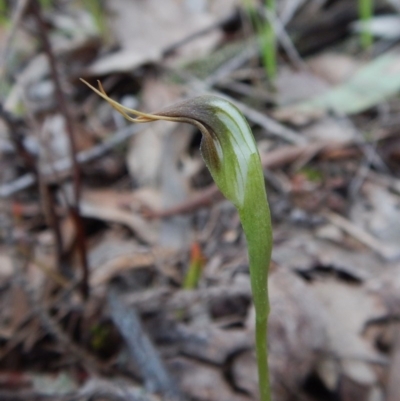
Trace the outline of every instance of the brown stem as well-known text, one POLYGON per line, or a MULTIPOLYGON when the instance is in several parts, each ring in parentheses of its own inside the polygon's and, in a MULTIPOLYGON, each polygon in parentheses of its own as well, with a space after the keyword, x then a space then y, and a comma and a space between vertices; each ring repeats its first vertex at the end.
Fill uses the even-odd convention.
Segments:
POLYGON ((56 254, 58 270, 63 273, 64 268, 63 267, 64 262, 62 240, 61 232, 55 208, 55 203, 49 185, 42 180, 40 176, 40 171, 37 167, 36 159, 33 156, 26 148, 24 142, 24 134, 21 126, 21 122, 16 119, 10 112, 6 111, 0 102, 0 117, 8 127, 10 134, 10 138, 13 143, 16 150, 22 159, 27 169, 33 172, 36 176, 43 204, 42 205, 46 221, 49 226, 52 229, 55 241, 56 254))
POLYGON ((70 206, 70 212, 76 227, 77 237, 77 246, 83 272, 81 289, 83 297, 86 299, 89 294, 88 277, 89 273, 86 248, 86 241, 83 222, 80 211, 81 177, 78 163, 76 155, 77 151, 74 134, 74 128, 65 97, 61 88, 61 84, 55 58, 48 36, 47 27, 41 15, 41 7, 38 0, 31 0, 31 10, 36 20, 38 29, 38 33, 43 46, 44 51, 48 59, 52 78, 54 83, 56 99, 61 113, 64 117, 66 125, 70 146, 72 168, 74 197, 72 206, 70 206))

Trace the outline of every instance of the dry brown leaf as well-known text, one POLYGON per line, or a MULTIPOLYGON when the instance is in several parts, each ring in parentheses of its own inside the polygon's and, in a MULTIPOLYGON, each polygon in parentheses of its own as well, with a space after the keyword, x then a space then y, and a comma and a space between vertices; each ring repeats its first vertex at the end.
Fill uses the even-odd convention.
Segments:
POLYGON ((105 239, 97 246, 90 250, 89 259, 89 263, 91 268, 90 283, 91 287, 96 287, 100 285, 105 284, 114 276, 120 273, 142 267, 149 267, 155 264, 155 256, 150 252, 146 252, 133 241, 129 241, 120 239, 105 239))
POLYGON ((157 232, 155 224, 146 220, 136 213, 132 211, 127 210, 122 203, 126 203, 126 196, 122 195, 123 199, 121 203, 121 194, 111 190, 97 190, 95 191, 86 191, 82 194, 81 205, 81 212, 82 216, 121 224, 129 228, 142 240, 150 244, 155 243, 157 236, 157 232))
MULTIPOLYGON (((166 138, 169 134, 177 125, 176 123, 166 123, 161 121, 146 125, 143 131, 133 137, 130 144, 127 156, 127 165, 131 176, 141 185, 149 185, 153 187, 157 187, 161 181, 163 153, 165 145, 166 138)), ((162 81, 153 79, 146 79, 143 83, 142 95, 143 101, 143 110, 155 111, 175 102, 178 100, 181 91, 175 86, 163 83, 162 81)), ((183 145, 176 143, 181 150, 183 145)), ((187 140, 190 140, 190 135, 187 135, 187 140)))
POLYGON ((360 63, 352 57, 344 54, 334 53, 324 53, 308 60, 307 63, 315 75, 326 82, 331 85, 336 85, 344 82, 360 67, 360 63))
POLYGON ((373 293, 379 296, 382 300, 389 315, 396 315, 400 314, 400 264, 384 270, 378 276, 372 277, 366 283, 366 288, 373 293))
MULTIPOLYGON (((328 346, 325 329, 326 323, 326 314, 315 296, 310 291, 308 286, 288 269, 281 268, 270 275, 269 284, 271 311, 268 327, 269 351, 269 359, 271 383, 274 399, 281 401, 289 399, 290 391, 297 391, 305 379, 315 367, 318 361, 318 350, 324 349, 328 346)), ((243 389, 257 398, 258 387, 253 375, 248 372, 256 372, 256 360, 253 352, 244 355, 234 362, 233 373, 235 382, 243 389)), ((253 332, 254 310, 248 320, 249 331, 253 332)))
MULTIPOLYGON (((102 75, 118 71, 130 71, 141 64, 158 61, 169 47, 210 26, 220 18, 225 17, 233 12, 234 1, 224 2, 224 7, 220 7, 218 14, 210 11, 209 6, 215 2, 203 1, 198 2, 188 1, 163 0, 161 7, 159 0, 113 0, 109 5, 111 16, 109 22, 112 30, 121 48, 118 52, 107 55, 93 63, 89 68, 89 73, 96 75, 102 75)), ((188 48, 192 54, 198 56, 207 52, 217 43, 221 36, 220 32, 215 30, 211 33, 212 40, 206 37, 191 43, 188 48)))
POLYGON ((372 319, 381 317, 385 314, 385 310, 379 298, 369 293, 360 285, 354 285, 332 278, 316 280, 309 287, 315 295, 318 300, 325 308, 329 317, 326 327, 329 340, 329 346, 328 351, 341 360, 341 369, 347 377, 359 384, 371 386, 377 382, 377 377, 370 364, 365 361, 373 359, 379 360, 380 355, 366 339, 361 336, 366 323, 372 319))
POLYGON ((356 139, 356 131, 352 125, 348 121, 344 120, 340 120, 339 118, 333 118, 328 116, 317 121, 303 129, 302 131, 306 137, 313 141, 325 142, 331 144, 335 144, 339 143, 343 144, 351 141, 356 139))
POLYGON ((369 183, 365 183, 362 188, 362 192, 366 199, 354 203, 351 212, 352 221, 357 225, 370 232, 375 237, 381 241, 386 245, 391 245, 397 248, 400 241, 400 197, 391 193, 388 189, 380 185, 369 183))
POLYGON ((309 72, 301 71, 295 71, 284 67, 280 69, 276 82, 278 97, 278 102, 280 106, 282 106, 300 101, 325 92, 330 87, 322 80, 309 72))
MULTIPOLYGON (((192 128, 188 125, 178 125, 177 129, 172 132, 164 142, 161 169, 162 173, 161 178, 161 190, 163 202, 163 208, 167 209, 181 203, 187 199, 190 192, 190 186, 189 177, 185 176, 178 166, 182 155, 187 148, 192 136, 192 128)), ((187 249, 191 241, 190 216, 186 215, 178 215, 161 221, 159 243, 162 247, 169 247, 177 249, 187 249)))
MULTIPOLYGON (((163 203, 162 208, 169 208, 182 202, 186 199, 189 192, 189 179, 178 167, 191 139, 192 126, 174 123, 155 122, 146 127, 144 131, 136 135, 132 140, 127 159, 127 163, 131 174, 140 185, 147 185, 159 190, 163 203)), ((190 240, 189 229, 189 218, 185 216, 174 216, 160 222, 159 237, 159 244, 164 247, 169 247, 177 249, 186 249, 190 240)), ((155 110, 160 109, 177 100, 180 90, 176 87, 150 78, 144 83, 143 96, 146 110, 155 110)))
POLYGON ((179 326, 179 334, 184 337, 180 341, 180 349, 184 354, 192 357, 210 362, 214 364, 222 364, 227 361, 228 357, 254 345, 253 337, 246 331, 237 329, 223 330, 211 324, 205 327, 189 326, 179 326))
POLYGON ((200 401, 249 401, 248 397, 234 392, 222 375, 221 370, 215 367, 198 362, 193 361, 186 358, 179 357, 168 362, 167 365, 170 370, 177 378, 183 392, 193 398, 200 401))
MULTIPOLYGON (((280 243, 276 244, 273 251, 273 260, 279 264, 297 271, 302 271, 306 272, 317 266, 327 267, 338 271, 360 280, 365 280, 375 276, 381 272, 382 266, 382 259, 372 251, 358 247, 357 249, 351 248, 348 242, 338 243, 319 239, 308 230, 290 227, 283 228, 276 230, 276 234, 286 239, 280 243)), ((343 236, 344 241, 346 237, 343 236)))
POLYGON ((12 261, 9 255, 6 253, 7 251, 6 249, 2 249, 0 252, 0 278, 1 280, 5 280, 11 277, 13 273, 13 270, 12 261))

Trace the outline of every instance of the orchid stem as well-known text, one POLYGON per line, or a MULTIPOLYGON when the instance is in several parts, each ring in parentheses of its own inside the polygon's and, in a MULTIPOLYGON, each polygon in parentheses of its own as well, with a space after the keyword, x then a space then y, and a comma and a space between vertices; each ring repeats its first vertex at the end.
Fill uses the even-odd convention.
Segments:
POLYGON ((87 85, 131 122, 149 122, 159 120, 190 123, 199 129, 203 135, 200 149, 204 160, 216 184, 224 196, 234 204, 238 211, 247 242, 248 249, 250 277, 256 318, 256 348, 260 394, 260 401, 271 401, 268 369, 267 323, 270 306, 269 306, 267 281, 272 247, 272 228, 269 207, 265 187, 264 177, 258 149, 250 128, 247 122, 237 107, 225 99, 207 95, 187 100, 155 113, 149 114, 126 108, 108 97, 100 83, 98 90, 84 81, 87 85))

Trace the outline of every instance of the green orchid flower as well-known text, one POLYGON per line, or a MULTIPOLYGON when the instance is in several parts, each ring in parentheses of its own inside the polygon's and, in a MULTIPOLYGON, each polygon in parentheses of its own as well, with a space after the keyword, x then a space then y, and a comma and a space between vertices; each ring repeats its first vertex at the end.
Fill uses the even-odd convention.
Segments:
POLYGON ((225 99, 210 95, 206 95, 186 100, 155 113, 148 114, 127 108, 108 97, 100 83, 98 90, 83 80, 87 85, 127 119, 132 122, 141 123, 160 120, 189 123, 198 128, 202 134, 201 150, 202 156, 214 180, 221 191, 237 208, 247 241, 253 299, 256 315, 256 347, 261 401, 270 401, 270 394, 267 353, 267 322, 269 311, 269 306, 267 280, 272 248, 272 229, 262 167, 256 144, 250 128, 246 120, 238 108, 225 99))

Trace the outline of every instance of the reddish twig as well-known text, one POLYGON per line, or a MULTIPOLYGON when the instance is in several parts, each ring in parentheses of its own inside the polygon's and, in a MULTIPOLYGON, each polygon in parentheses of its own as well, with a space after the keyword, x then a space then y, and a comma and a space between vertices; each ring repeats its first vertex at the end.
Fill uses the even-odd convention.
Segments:
POLYGON ((196 195, 189 199, 177 205, 170 208, 158 211, 154 210, 147 209, 143 211, 143 215, 147 218, 152 219, 165 218, 177 215, 190 213, 200 208, 209 206, 219 199, 223 199, 223 196, 220 192, 218 188, 215 184, 211 184, 210 186, 204 189, 201 193, 196 195))
POLYGON ((8 127, 10 134, 10 138, 13 143, 16 150, 24 162, 26 168, 32 172, 36 177, 38 184, 39 190, 41 194, 43 211, 48 224, 51 228, 53 232, 55 240, 56 255, 58 268, 62 273, 63 269, 63 251, 61 231, 55 208, 55 204, 51 190, 48 184, 41 178, 35 157, 26 149, 24 142, 24 132, 20 122, 9 112, 5 110, 2 104, 0 104, 0 117, 8 127))
POLYGON ((86 241, 83 222, 80 212, 81 178, 80 171, 77 159, 77 148, 74 135, 74 129, 68 107, 62 89, 55 58, 48 36, 47 27, 42 17, 40 4, 38 0, 32 0, 31 5, 31 10, 36 20, 38 29, 38 33, 50 66, 51 75, 54 83, 56 98, 60 111, 64 117, 65 121, 70 145, 72 168, 74 196, 73 203, 70 207, 70 212, 76 227, 77 237, 77 247, 81 261, 83 275, 81 289, 83 297, 87 298, 89 293, 88 278, 89 273, 86 248, 86 241))

